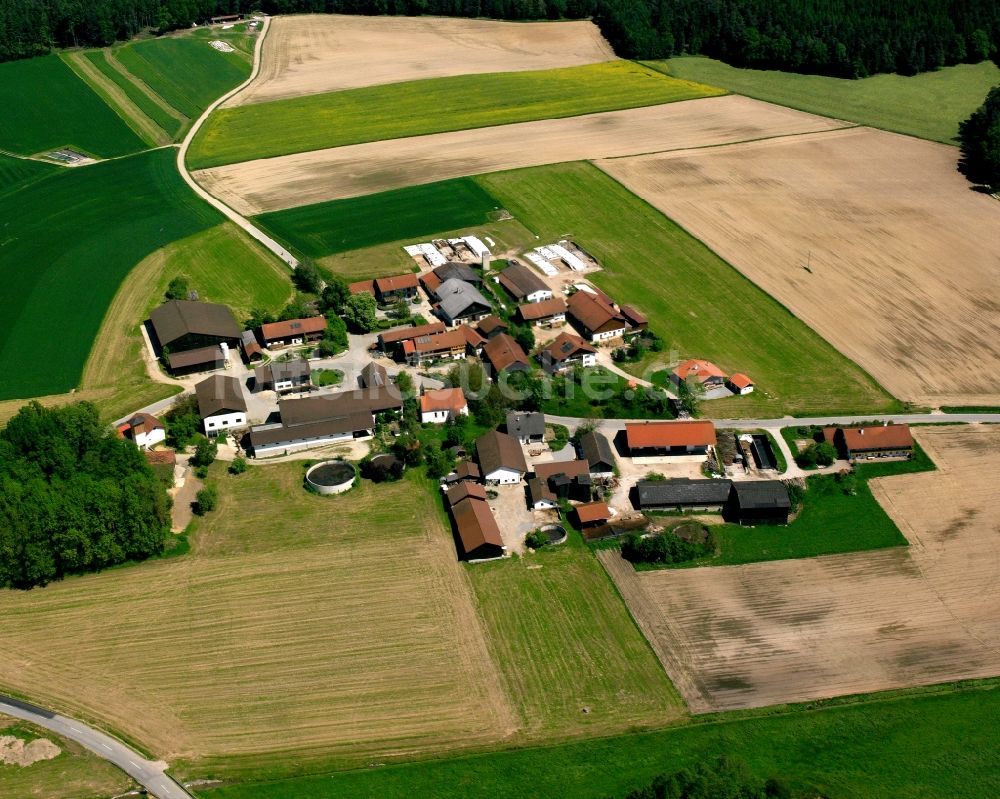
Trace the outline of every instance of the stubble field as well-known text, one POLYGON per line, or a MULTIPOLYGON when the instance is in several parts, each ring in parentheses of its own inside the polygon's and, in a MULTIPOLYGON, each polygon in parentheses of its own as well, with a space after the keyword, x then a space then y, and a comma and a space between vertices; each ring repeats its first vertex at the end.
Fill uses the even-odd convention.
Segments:
POLYGON ((265 41, 260 74, 251 86, 226 103, 227 107, 380 84, 466 74, 537 70, 615 60, 615 55, 594 24, 588 21, 519 23, 487 20, 422 17, 382 17, 327 15, 276 16, 265 41))
POLYGON ((989 196, 972 191, 957 169, 955 148, 869 129, 854 130, 601 162, 599 166, 708 245, 871 374, 896 397, 923 405, 958 404, 997 405, 1000 401, 996 378, 1000 363, 1000 305, 995 288, 1000 284, 1000 205, 989 196))
POLYGON ((240 163, 194 172, 194 176, 208 191, 242 213, 253 214, 472 175, 561 162, 632 155, 836 129, 843 123, 736 96, 725 96, 561 119, 536 121, 354 145, 240 163))
POLYGON ((111 725, 171 762, 180 773, 274 777, 315 760, 338 767, 498 742, 514 729, 513 715, 482 633, 467 579, 429 493, 413 481, 374 487, 368 483, 340 498, 317 497, 303 491, 301 463, 256 468, 236 479, 220 472, 221 507, 201 524, 190 555, 70 580, 31 592, 6 592, 1 596, 0 669, 5 685, 50 706, 111 725))
POLYGON ((754 707, 993 675, 1000 670, 1000 598, 995 589, 1000 573, 1000 496, 993 489, 1000 464, 1000 431, 993 426, 922 428, 915 434, 939 471, 876 479, 871 484, 874 493, 909 540, 908 548, 741 566, 637 573, 612 550, 599 554, 674 681, 694 712, 754 707))

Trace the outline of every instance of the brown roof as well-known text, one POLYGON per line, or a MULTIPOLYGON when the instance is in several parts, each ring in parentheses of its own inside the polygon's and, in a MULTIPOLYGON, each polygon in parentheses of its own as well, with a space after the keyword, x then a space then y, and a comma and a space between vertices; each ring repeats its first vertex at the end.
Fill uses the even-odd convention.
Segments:
POLYGON ((913 447, 913 439, 909 426, 905 424, 854 428, 844 427, 843 432, 845 443, 849 451, 860 451, 876 449, 904 449, 913 447))
POLYGON ((419 336, 412 339, 413 345, 412 351, 419 353, 428 353, 464 349, 466 345, 466 337, 460 329, 453 329, 448 331, 419 336))
POLYGON ((262 337, 267 341, 292 337, 320 332, 327 328, 327 320, 321 316, 316 316, 262 324, 261 329, 262 337))
POLYGON ((485 336, 496 330, 506 331, 508 327, 507 323, 494 314, 490 314, 479 321, 476 328, 485 336))
POLYGON ((254 355, 262 355, 262 349, 256 337, 252 331, 246 330, 241 333, 241 344, 244 354, 248 359, 254 355))
POLYGON ((564 331, 539 353, 543 360, 547 357, 550 361, 557 364, 582 352, 587 353, 597 353, 596 348, 578 336, 564 331))
POLYGON ((703 382, 708 379, 714 377, 725 377, 724 372, 712 362, 699 359, 692 359, 683 362, 671 371, 681 380, 686 380, 690 378, 694 378, 699 382, 703 382))
POLYGON ((416 274, 412 273, 407 273, 401 275, 379 278, 374 281, 376 289, 380 293, 386 293, 399 290, 411 288, 415 289, 418 285, 418 278, 416 274))
POLYGON ((220 345, 211 345, 211 346, 171 353, 168 357, 168 364, 170 369, 182 369, 200 365, 217 364, 225 361, 220 345))
POLYGON ((546 500, 554 504, 558 504, 558 498, 555 493, 551 490, 546 480, 538 478, 532 478, 527 481, 530 500, 531 505, 533 506, 540 501, 546 500))
POLYGON ((365 412, 374 413, 402 407, 402 397, 397 387, 391 384, 383 387, 372 387, 310 397, 279 400, 279 410, 282 421, 286 426, 295 426, 365 412))
POLYGON ((451 510, 465 554, 471 553, 483 545, 491 545, 503 548, 503 541, 499 528, 487 502, 474 498, 466 498, 452 506, 451 510))
POLYGON ((361 371, 362 384, 366 387, 384 386, 389 383, 387 370, 381 365, 371 360, 361 371))
POLYGON ((746 388, 753 385, 753 381, 746 375, 741 373, 735 373, 729 377, 729 383, 739 389, 746 388))
POLYGON ((466 481, 462 481, 452 486, 446 493, 446 497, 448 501, 449 505, 454 505, 467 498, 472 498, 482 500, 486 500, 487 496, 485 487, 480 484, 466 481))
POLYGON ((566 309, 566 302, 560 297, 555 297, 536 303, 526 303, 518 306, 518 311, 521 317, 526 321, 533 321, 565 313, 566 309))
POLYGON ((612 515, 609 507, 605 502, 597 501, 579 505, 574 508, 578 519, 582 523, 588 523, 610 519, 612 515))
POLYGON ((714 425, 710 420, 690 420, 687 421, 626 423, 626 435, 629 448, 663 448, 683 446, 707 446, 716 444, 716 437, 714 425))
POLYGON ((483 347, 483 353, 497 373, 502 372, 519 363, 527 365, 529 363, 528 358, 518 343, 507 333, 501 333, 486 342, 483 347))
POLYGON ((366 411, 355 411, 294 426, 285 424, 260 426, 250 430, 251 443, 255 446, 264 446, 278 443, 336 436, 348 433, 373 430, 375 423, 372 414, 366 411))
POLYGON ((477 455, 483 476, 502 468, 505 468, 522 473, 527 473, 528 469, 520 443, 514 438, 506 434, 495 431, 490 431, 479 438, 476 442, 477 455))
POLYGON ((534 464, 532 468, 536 476, 543 480, 547 480, 551 477, 560 474, 564 474, 568 477, 572 478, 584 475, 589 474, 589 465, 587 461, 583 460, 573 460, 571 461, 564 461, 534 464))
POLYGON ((478 465, 473 461, 465 461, 458 464, 455 470, 456 475, 460 479, 469 479, 478 480, 481 476, 481 472, 478 465))
POLYGON ((471 347, 475 349, 480 347, 485 343, 486 339, 472 327, 464 324, 455 329, 460 330, 466 340, 466 343, 471 347))
POLYGON ((213 375, 198 383, 195 387, 195 392, 200 414, 203 418, 221 412, 247 412, 247 407, 239 380, 235 377, 222 375, 213 375))
POLYGON ((639 312, 631 306, 625 305, 620 305, 619 308, 621 314, 631 326, 636 327, 648 324, 648 318, 639 312))
POLYGON ((202 335, 230 339, 239 339, 241 330, 228 306, 218 304, 179 300, 171 300, 156 308, 150 313, 150 319, 161 345, 167 346, 172 342, 188 334, 202 335))
POLYGON ((116 428, 121 437, 131 437, 135 434, 139 434, 148 433, 156 429, 164 429, 164 425, 155 417, 145 412, 138 412, 116 428))
POLYGON ((435 322, 417 326, 402 328, 387 331, 380 334, 379 338, 383 345, 390 344, 395 344, 422 335, 442 332, 446 330, 446 326, 441 322, 435 322))
POLYGON ((375 284, 373 280, 364 280, 351 283, 348 285, 349 291, 352 295, 367 293, 374 297, 375 293, 375 284))
POLYGON ((428 390, 420 398, 421 413, 426 413, 434 411, 450 411, 455 414, 459 414, 468 405, 463 391, 460 387, 428 390))
POLYGON ((592 293, 580 290, 570 296, 567 303, 569 312, 574 318, 588 330, 593 332, 599 331, 610 323, 625 328, 625 321, 613 308, 609 303, 592 293))
POLYGON ((433 272, 429 272, 420 276, 420 281, 426 291, 431 294, 435 293, 442 283, 442 280, 433 272))
POLYGON ((523 264, 518 263, 509 266, 500 273, 499 277, 500 283, 515 297, 520 299, 535 292, 551 290, 536 273, 523 264))

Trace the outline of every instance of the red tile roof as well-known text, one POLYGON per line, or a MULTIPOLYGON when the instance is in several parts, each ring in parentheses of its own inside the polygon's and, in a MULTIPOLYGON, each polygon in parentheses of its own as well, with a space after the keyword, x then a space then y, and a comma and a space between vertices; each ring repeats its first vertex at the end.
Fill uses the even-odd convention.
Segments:
MULTIPOLYGON (((466 338, 459 328, 442 332, 419 336, 412 340, 412 352, 423 353, 431 353, 464 349, 466 345, 466 338)), ((404 351, 411 352, 406 346, 409 341, 404 343, 404 351)))
POLYGON ((413 273, 407 273, 401 275, 379 278, 374 281, 376 289, 380 293, 386 293, 406 289, 416 289, 418 285, 418 276, 413 273))
POLYGON ((571 478, 584 475, 589 473, 589 465, 587 461, 583 460, 574 460, 570 461, 563 461, 534 464, 532 468, 538 478, 545 480, 558 474, 563 474, 571 478))
POLYGON ((471 327, 464 324, 455 329, 460 331, 466 339, 466 342, 470 347, 477 348, 484 345, 486 340, 481 334, 471 327))
POLYGON ((581 290, 568 297, 568 312, 587 329, 592 332, 600 331, 610 323, 624 329, 626 325, 624 320, 614 309, 610 304, 598 296, 587 291, 581 290))
POLYGON ((588 523, 609 520, 612 515, 609 507, 605 502, 597 501, 579 505, 575 507, 576 514, 580 523, 588 523))
POLYGON ((715 446, 716 438, 714 424, 708 420, 692 420, 688 421, 626 423, 626 435, 629 448, 663 448, 687 446, 715 446))
POLYGON ((705 360, 695 359, 691 359, 680 364, 673 370, 673 374, 681 380, 695 379, 699 382, 703 382, 708 379, 714 377, 725 377, 725 374, 713 363, 705 360))
POLYGON ((742 389, 753 386, 753 382, 747 375, 740 373, 735 373, 729 377, 729 382, 738 389, 742 389))
POLYGON ((507 331, 508 325, 495 314, 490 314, 479 321, 477 327, 480 332, 484 335, 488 335, 495 330, 507 331))
POLYGON ((560 297, 555 297, 536 303, 526 303, 518 306, 518 311, 522 319, 526 321, 534 321, 566 313, 566 302, 560 297))
POLYGON ((563 332, 541 351, 540 355, 548 357, 553 363, 558 364, 581 353, 588 353, 592 354, 597 352, 596 348, 580 337, 571 333, 563 332))
POLYGON ((449 505, 455 505, 464 499, 469 498, 483 500, 487 500, 486 488, 482 484, 466 481, 461 481, 450 488, 446 493, 446 495, 449 505))
POLYGON ((374 280, 365 280, 351 283, 348 286, 350 293, 354 295, 365 293, 375 296, 374 280))
POLYGON ((862 451, 872 449, 907 449, 913 447, 913 439, 909 426, 905 424, 854 428, 843 428, 844 441, 850 451, 862 451))
POLYGON ((383 345, 397 343, 423 335, 444 332, 447 328, 441 321, 418 326, 401 328, 387 331, 380 334, 379 338, 383 345))
POLYGON ((467 408, 467 403, 463 390, 459 387, 428 390, 420 397, 420 405, 422 414, 437 411, 449 411, 455 414, 461 413, 463 409, 467 408))
POLYGON ((317 316, 263 324, 261 330, 263 338, 267 341, 292 337, 300 335, 316 333, 325 330, 327 326, 327 320, 321 316, 317 316))
POLYGON ((501 333, 486 342, 483 348, 483 353, 498 374, 518 363, 528 365, 528 358, 518 343, 507 333, 501 333))
POLYGON ((640 327, 648 324, 648 318, 631 306, 625 305, 621 305, 619 306, 621 314, 622 314, 632 327, 640 327))

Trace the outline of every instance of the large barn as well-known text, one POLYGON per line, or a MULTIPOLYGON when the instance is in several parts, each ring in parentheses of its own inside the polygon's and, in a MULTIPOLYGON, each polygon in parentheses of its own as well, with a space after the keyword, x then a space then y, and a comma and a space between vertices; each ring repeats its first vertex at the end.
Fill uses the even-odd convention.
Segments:
POLYGON ((225 305, 181 300, 171 300, 156 308, 150 313, 150 321, 159 347, 173 353, 224 344, 231 348, 239 347, 241 337, 241 330, 229 308, 225 305))

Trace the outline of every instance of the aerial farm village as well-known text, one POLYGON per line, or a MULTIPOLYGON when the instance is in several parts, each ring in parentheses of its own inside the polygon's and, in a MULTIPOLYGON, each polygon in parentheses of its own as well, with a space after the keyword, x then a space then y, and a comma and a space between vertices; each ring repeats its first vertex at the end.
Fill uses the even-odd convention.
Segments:
POLYGON ((312 7, 265 2, 261 13, 217 2, 215 18, 164 1, 78 25, 53 6, 44 34, 0 15, 0 480, 0 797, 15 799, 250 799, 578 797, 582 799, 1000 797, 996 752, 1000 680, 1000 210, 985 132, 1000 126, 1000 11, 976 0, 949 8, 945 32, 916 8, 883 17, 816 0, 832 17, 813 20, 796 3, 758 31, 749 0, 702 4, 674 0, 632 17, 604 0, 582 12, 550 3, 495 15, 523 20, 284 13, 312 7), (879 47, 847 37, 837 14, 878 38, 879 47))

